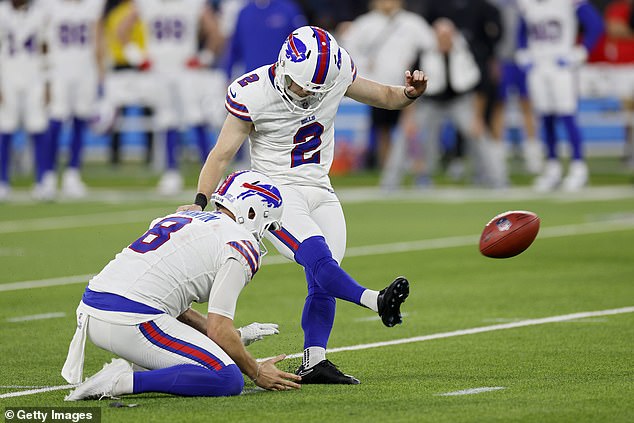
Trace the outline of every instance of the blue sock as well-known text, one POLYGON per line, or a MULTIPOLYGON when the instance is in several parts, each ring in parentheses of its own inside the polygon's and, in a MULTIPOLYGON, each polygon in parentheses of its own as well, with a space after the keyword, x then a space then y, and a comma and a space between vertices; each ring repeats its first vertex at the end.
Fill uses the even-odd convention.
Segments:
POLYGON ((56 171, 57 165, 57 160, 59 145, 60 137, 62 126, 62 121, 58 120, 52 119, 49 124, 49 147, 47 152, 48 156, 47 163, 48 161, 48 170, 56 171))
MULTIPOLYGON (((353 303, 360 304, 361 295, 366 288, 362 287, 349 275, 342 269, 333 257, 323 236, 313 236, 303 241, 299 246, 295 254, 295 260, 305 268, 307 274, 311 275, 314 283, 320 287, 324 293, 353 303)), ((309 279, 309 293, 311 288, 309 279)))
POLYGON ((336 307, 336 301, 334 297, 324 292, 319 285, 316 284, 311 273, 305 269, 306 278, 308 285, 308 295, 305 301, 302 315, 301 324, 304 334, 304 348, 312 347, 316 346, 326 348, 328 341, 334 322, 336 307))
POLYGON ((46 131, 41 133, 32 133, 31 136, 34 145, 35 167, 35 179, 37 183, 41 182, 44 174, 48 169, 48 160, 49 154, 48 150, 49 144, 48 134, 46 131))
POLYGON ((72 168, 79 168, 81 163, 81 154, 82 150, 84 133, 86 126, 87 120, 75 117, 73 119, 71 139, 70 148, 70 155, 69 162, 68 166, 72 168))
POLYGON ((231 396, 240 394, 244 385, 244 380, 237 364, 231 364, 218 371, 208 369, 204 367, 192 364, 184 364, 167 368, 147 371, 135 372, 133 376, 133 394, 148 392, 160 392, 183 396, 231 396))
POLYGON ((177 130, 173 128, 171 128, 166 131, 166 151, 167 169, 177 169, 178 167, 177 156, 178 154, 179 134, 177 130))
POLYGON ((197 125, 193 127, 193 128, 196 139, 199 149, 200 159, 203 164, 206 160, 207 156, 209 152, 209 144, 207 140, 207 133, 206 129, 204 125, 197 125))
POLYGON ((13 134, 9 133, 1 133, 0 136, 0 182, 9 184, 9 165, 10 161, 11 145, 13 134))
POLYGON ((583 155, 582 140, 580 130, 573 115, 568 115, 560 117, 565 127, 568 134, 568 138, 571 146, 572 160, 583 160, 583 155))
POLYGON ((557 138, 555 125, 556 121, 554 115, 543 115, 542 118, 542 123, 544 131, 544 139, 546 144, 547 150, 547 159, 557 159, 557 152, 556 150, 557 138))

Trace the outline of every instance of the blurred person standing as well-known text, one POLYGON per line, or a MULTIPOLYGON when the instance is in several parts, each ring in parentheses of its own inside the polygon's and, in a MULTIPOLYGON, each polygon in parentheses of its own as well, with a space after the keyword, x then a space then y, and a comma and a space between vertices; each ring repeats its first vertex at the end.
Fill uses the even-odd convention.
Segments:
POLYGON ((296 28, 307 24, 306 19, 299 7, 292 0, 250 0, 239 12, 234 30, 231 36, 226 53, 225 72, 229 81, 237 74, 249 72, 259 67, 274 61, 279 53, 279 47, 290 33, 296 28))
POLYGON ((135 0, 134 5, 129 14, 122 22, 119 29, 119 36, 128 60, 148 72, 147 78, 151 80, 152 101, 155 112, 155 122, 157 129, 165 136, 166 150, 166 168, 158 184, 158 192, 163 195, 174 195, 179 193, 183 186, 183 179, 178 167, 178 148, 180 141, 180 126, 186 126, 193 129, 200 152, 200 157, 203 162, 209 150, 201 90, 200 68, 210 65, 220 52, 224 44, 214 12, 205 0, 135 0), (131 30, 139 19, 144 24, 146 35, 147 54, 143 53, 138 45, 131 41, 131 30), (199 34, 202 30, 205 36, 203 50, 199 53, 199 34))
MULTIPOLYGON (((420 16, 403 9, 403 0, 373 0, 369 3, 371 11, 356 18, 345 30, 342 35, 342 44, 356 60, 362 76, 381 83, 395 85, 401 82, 403 69, 409 69, 415 64, 418 54, 433 47, 434 43, 434 35, 428 23, 420 16)), ((399 120, 400 110, 388 110, 371 107, 371 122, 375 137, 375 145, 370 145, 368 153, 368 168, 377 167, 381 168, 385 165, 392 141, 392 134, 399 120)))
POLYGON ((99 72, 103 49, 99 21, 103 11, 104 0, 47 0, 40 3, 46 10, 48 20, 46 34, 49 70, 50 96, 50 117, 49 132, 51 143, 48 174, 43 177, 47 189, 56 190, 56 174, 58 150, 63 122, 70 120, 70 142, 68 164, 62 176, 62 191, 65 196, 73 198, 83 197, 87 191, 80 175, 83 143, 89 119, 94 115, 98 90, 99 72))
POLYGON ((618 64, 620 71, 618 75, 618 81, 617 96, 621 98, 623 107, 627 113, 625 128, 626 132, 625 137, 624 160, 628 168, 634 169, 634 70, 632 66, 634 62, 634 0, 618 0, 610 2, 605 10, 604 16, 607 36, 605 54, 610 63, 618 64))
POLYGON ((603 23, 601 17, 595 8, 585 0, 518 0, 521 16, 519 32, 519 49, 517 53, 518 64, 528 69, 528 83, 531 100, 543 126, 547 153, 547 160, 542 173, 534 182, 534 188, 539 192, 551 191, 559 187, 567 191, 578 191, 588 183, 589 172, 584 157, 581 133, 575 117, 577 107, 576 78, 576 69, 586 61, 588 55, 603 33, 603 23), (566 178, 563 177, 563 168, 557 149, 556 124, 559 120, 566 130, 571 149, 571 157, 566 178), (583 37, 581 45, 576 43, 579 23, 583 28, 583 37))
POLYGON ((45 22, 45 15, 42 9, 29 0, 12 0, 0 3, 0 94, 1 98, 0 109, 0 201, 6 201, 10 195, 10 171, 11 143, 16 132, 23 127, 33 140, 35 161, 35 187, 32 194, 39 200, 51 200, 54 196, 54 191, 43 189, 43 177, 47 167, 47 159, 46 152, 48 147, 47 126, 47 117, 45 101, 45 77, 43 71, 44 60, 43 51, 43 29, 45 22))
MULTIPOLYGON (((475 103, 476 111, 473 132, 479 137, 488 136, 492 105, 496 92, 495 70, 497 66, 495 55, 495 48, 501 37, 503 30, 500 14, 497 8, 486 0, 445 0, 441 1, 429 1, 423 16, 430 22, 434 22, 440 18, 448 18, 461 33, 467 42, 479 68, 481 77, 476 89, 475 103)), ((501 162, 506 162, 504 145, 500 142, 490 145, 491 149, 490 153, 501 162)), ((460 144, 465 138, 464 134, 458 132, 456 151, 456 162, 460 163, 459 153, 465 149, 460 144)), ((506 185, 506 175, 503 180, 499 185, 506 185)), ((485 179, 487 175, 479 175, 479 179, 485 179)), ((450 172, 452 167, 450 162, 450 172)))
POLYGON ((537 138, 535 118, 528 94, 525 71, 515 63, 515 54, 518 42, 517 38, 519 21, 519 11, 517 5, 517 0, 494 0, 493 2, 499 9, 502 19, 504 31, 496 49, 499 69, 499 76, 496 99, 491 120, 491 129, 493 137, 500 143, 504 143, 505 138, 506 108, 512 96, 516 96, 521 114, 522 124, 524 132, 522 142, 522 154, 526 171, 534 175, 540 173, 543 163, 542 145, 537 138))
MULTIPOLYGON (((486 150, 488 142, 473 122, 477 119, 475 105, 474 91, 481 77, 479 68, 465 39, 449 19, 440 18, 432 24, 436 38, 438 47, 422 53, 420 60, 420 67, 425 70, 429 80, 425 98, 406 114, 404 120, 405 132, 411 137, 413 133, 422 144, 422 159, 418 156, 414 162, 415 183, 420 188, 430 187, 438 165, 441 128, 445 121, 449 119, 466 137, 466 149, 472 159, 472 165, 475 176, 488 175, 497 163, 490 164, 486 150)), ((407 159, 406 149, 401 146, 399 154, 392 154, 387 168, 392 169, 391 174, 395 176, 407 159)), ((482 183, 492 186, 491 177, 487 177, 482 183)))

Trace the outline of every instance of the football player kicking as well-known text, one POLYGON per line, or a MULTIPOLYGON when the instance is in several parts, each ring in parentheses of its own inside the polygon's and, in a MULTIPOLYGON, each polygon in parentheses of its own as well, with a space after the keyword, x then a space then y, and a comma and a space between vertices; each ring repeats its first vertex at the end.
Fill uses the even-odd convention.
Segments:
POLYGON ((65 399, 69 401, 151 392, 160 392, 186 396, 228 396, 241 394, 244 383, 241 371, 262 388, 276 390, 299 388, 299 376, 278 370, 274 364, 285 358, 284 354, 258 364, 244 346, 277 332, 277 325, 254 323, 236 330, 232 324, 238 296, 259 268, 262 254, 260 247, 261 235, 270 228, 279 229, 283 205, 280 193, 267 176, 255 171, 242 171, 230 175, 221 188, 212 198, 218 206, 215 212, 186 211, 153 220, 148 231, 118 254, 100 273, 90 280, 77 310, 77 327, 61 374, 71 383, 82 382, 84 347, 86 336, 96 345, 120 356, 75 389, 65 399), (207 302, 209 307, 207 317, 191 309, 191 302, 207 302), (145 370, 134 371, 129 361, 145 370))
POLYGON ((340 371, 326 358, 326 348, 334 320, 336 298, 347 300, 378 312, 387 327, 401 323, 400 306, 409 293, 409 282, 401 276, 381 292, 364 288, 340 267, 346 245, 346 225, 341 205, 333 190, 328 175, 334 152, 334 122, 339 103, 344 95, 375 107, 401 109, 414 102, 426 89, 427 78, 422 71, 405 72, 405 86, 387 86, 357 76, 357 70, 350 56, 327 31, 315 26, 304 26, 291 33, 282 45, 277 63, 261 67, 240 77, 229 86, 226 100, 227 116, 216 145, 209 155, 200 173, 195 204, 180 207, 179 210, 202 210, 243 141, 249 136, 252 167, 269 175, 278 186, 285 200, 284 228, 264 234, 283 255, 304 267, 308 290, 301 322, 304 333, 303 363, 296 372, 302 376, 302 383, 321 383, 358 384, 359 380, 340 371))

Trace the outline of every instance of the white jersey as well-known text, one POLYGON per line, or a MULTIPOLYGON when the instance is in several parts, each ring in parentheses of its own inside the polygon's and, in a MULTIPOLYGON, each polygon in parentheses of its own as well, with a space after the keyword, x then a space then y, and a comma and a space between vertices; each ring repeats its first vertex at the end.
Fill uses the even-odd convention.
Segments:
POLYGON ((527 27, 528 49, 532 57, 536 59, 555 60, 561 57, 568 57, 576 43, 578 27, 576 15, 576 10, 586 0, 518 0, 519 8, 527 27))
POLYGON ((238 78, 229 86, 225 104, 228 111, 236 117, 253 123, 254 127, 249 136, 250 142, 251 167, 269 176, 279 185, 292 185, 317 186, 332 189, 328 174, 334 157, 334 120, 341 100, 350 85, 356 77, 356 67, 346 51, 341 49, 342 55, 341 68, 334 88, 325 95, 319 107, 313 114, 305 115, 290 112, 274 85, 275 65, 264 66, 238 78))
MULTIPOLYGON (((248 283, 259 268, 260 258, 258 243, 250 232, 222 212, 198 212, 188 211, 176 213, 154 220, 146 233, 123 250, 97 275, 90 280, 86 291, 114 294, 176 317, 188 309, 193 302, 209 302, 209 311, 233 318, 237 297, 242 288, 248 283), (243 278, 232 278, 228 281, 233 286, 221 288, 221 292, 214 292, 214 283, 222 267, 233 258, 243 269, 243 278)), ((87 301, 84 293, 84 304, 90 306, 90 315, 113 323, 132 324, 148 320, 142 309, 116 306, 117 301, 110 302, 107 307, 99 308, 87 301)))
POLYGON ((96 28, 103 11, 104 0, 44 0, 39 3, 46 8, 48 17, 47 38, 49 61, 54 74, 67 76, 79 77, 96 71, 96 28))
POLYGON ((3 78, 12 79, 27 79, 32 80, 40 77, 43 70, 43 57, 42 53, 43 37, 43 29, 45 21, 45 15, 43 9, 35 5, 18 10, 13 7, 10 1, 0 3, 0 68, 3 78))
POLYGON ((386 84, 402 85, 404 69, 409 69, 422 51, 427 51, 435 46, 435 35, 426 21, 418 15, 412 12, 401 10, 392 15, 387 15, 378 11, 372 11, 360 16, 354 20, 342 37, 341 43, 355 58, 361 76, 386 84))
POLYGON ((153 67, 160 69, 171 68, 182 68, 190 58, 196 55, 198 48, 198 40, 200 21, 205 5, 205 0, 135 0, 139 15, 146 29, 146 43, 147 53, 153 67))

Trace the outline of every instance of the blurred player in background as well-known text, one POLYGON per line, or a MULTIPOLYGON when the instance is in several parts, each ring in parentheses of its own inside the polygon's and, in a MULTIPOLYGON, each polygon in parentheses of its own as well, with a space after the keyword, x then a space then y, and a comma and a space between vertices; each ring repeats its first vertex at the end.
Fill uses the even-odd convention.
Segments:
POLYGON ((166 169, 158 185, 159 194, 172 195, 179 193, 183 186, 183 179, 178 168, 178 158, 181 126, 193 128, 203 162, 209 150, 208 137, 200 92, 200 69, 210 65, 216 55, 220 53, 224 43, 213 11, 204 0, 135 0, 135 6, 120 25, 120 40, 124 45, 126 56, 130 63, 137 64, 140 68, 148 71, 148 77, 152 79, 152 92, 157 130, 165 135, 166 151, 166 169), (132 27, 139 20, 145 25, 147 54, 143 53, 137 45, 130 39, 132 27), (198 51, 199 36, 201 31, 205 34, 202 53, 198 51))
POLYGON ((514 95, 517 99, 522 120, 524 135, 522 142, 522 154, 526 171, 534 175, 540 174, 543 163, 542 145, 537 138, 536 124, 534 115, 528 94, 525 71, 515 63, 515 53, 517 49, 519 16, 519 11, 517 5, 517 0, 496 0, 492 2, 498 7, 502 19, 504 31, 501 39, 497 46, 496 53, 499 63, 499 73, 498 92, 494 107, 491 126, 493 138, 504 144, 507 105, 508 106, 514 95))
POLYGON ((522 18, 520 22, 519 49, 517 55, 518 64, 528 69, 528 82, 531 100, 544 128, 544 135, 547 151, 547 160, 542 174, 535 180, 534 187, 537 191, 551 191, 559 187, 568 191, 577 191, 588 183, 588 169, 584 159, 581 134, 575 118, 577 107, 577 97, 575 85, 575 69, 586 61, 589 52, 594 46, 603 32, 603 23, 600 15, 592 5, 584 0, 517 0, 522 18), (557 149, 557 139, 556 126, 557 121, 561 122, 565 128, 571 148, 571 159, 566 177, 562 179, 563 169, 557 149), (583 38, 581 46, 576 43, 579 22, 583 28, 583 38))
MULTIPOLYGON (((360 16, 348 25, 341 38, 341 43, 357 61, 362 76, 384 84, 397 84, 401 82, 403 70, 413 66, 420 52, 431 49, 435 44, 434 35, 427 22, 421 17, 403 9, 403 0, 371 0, 369 12, 360 16)), ((371 144, 368 153, 368 166, 373 167, 384 168, 392 143, 392 135, 400 117, 400 110, 386 110, 382 108, 372 107, 371 112, 371 121, 375 142, 371 144)))
POLYGON ((50 98, 50 124, 49 128, 51 140, 49 164, 52 176, 44 182, 51 180, 55 183, 58 150, 62 126, 65 121, 70 120, 71 128, 69 156, 67 166, 62 176, 62 191, 65 196, 76 198, 86 195, 86 188, 80 176, 81 157, 83 142, 89 119, 94 115, 98 89, 100 61, 103 56, 103 49, 99 22, 103 10, 104 0, 47 0, 40 3, 46 10, 48 20, 46 34, 49 70, 50 98))
POLYGON ((236 24, 231 36, 226 53, 225 72, 230 82, 235 75, 235 68, 238 68, 238 75, 252 70, 275 61, 279 51, 279 47, 290 33, 296 28, 306 25, 306 19, 296 4, 290 0, 249 0, 238 13, 236 24))
MULTIPOLYGON (((439 163, 442 125, 449 120, 465 137, 465 147, 470 156, 474 175, 486 176, 500 164, 490 162, 488 152, 489 142, 480 131, 474 130, 477 118, 475 103, 475 89, 481 78, 479 68, 466 40, 449 19, 440 17, 432 25, 437 41, 437 46, 422 53, 420 59, 420 67, 424 69, 430 80, 423 100, 406 111, 405 132, 414 135, 422 147, 422 160, 419 153, 414 163, 415 183, 421 188, 431 187, 439 163)), ((390 167, 397 171, 399 163, 407 161, 406 150, 402 148, 397 160, 390 156, 390 167)), ((493 186, 493 177, 488 177, 480 182, 493 186)))
POLYGON ((343 95, 372 106, 397 109, 410 105, 424 92, 427 80, 421 71, 405 72, 405 86, 383 85, 357 76, 357 69, 349 55, 328 32, 319 27, 305 26, 292 31, 282 46, 276 64, 264 66, 238 78, 229 86, 226 97, 227 116, 216 145, 210 153, 200 173, 195 204, 180 207, 181 210, 203 210, 239 148, 248 137, 250 141, 252 168, 268 174, 277 185, 284 198, 285 206, 283 217, 284 228, 265 234, 282 255, 303 266, 308 284, 308 292, 302 318, 302 326, 305 337, 303 362, 298 371, 303 383, 327 383, 358 384, 358 379, 340 372, 326 357, 326 347, 334 321, 336 297, 370 308, 380 315, 384 324, 389 327, 401 323, 400 306, 409 293, 409 282, 400 276, 380 293, 361 286, 339 266, 344 254, 346 241, 346 227, 343 211, 328 177, 334 154, 334 119, 343 95))
POLYGON ((254 323, 236 331, 233 322, 238 296, 258 270, 261 260, 260 240, 269 227, 279 228, 283 205, 279 191, 265 175, 252 171, 243 171, 230 176, 223 191, 214 195, 219 210, 214 212, 180 212, 154 220, 146 233, 123 250, 96 276, 90 280, 77 310, 77 327, 62 374, 70 383, 82 382, 85 336, 96 345, 120 356, 79 386, 64 399, 68 401, 152 392, 160 392, 188 396, 228 396, 241 394, 244 383, 241 371, 262 388, 276 390, 299 388, 299 377, 278 370, 274 364, 283 359, 282 355, 258 364, 244 346, 277 332, 277 325, 254 323), (208 315, 203 315, 191 308, 193 302, 208 303, 208 315), (134 372, 130 362, 147 370, 134 372))
POLYGON ((43 29, 45 22, 44 10, 27 0, 13 0, 0 3, 0 189, 0 201, 6 200, 10 194, 10 170, 11 144, 14 134, 23 127, 33 140, 35 161, 35 187, 32 194, 39 200, 51 200, 54 196, 54 191, 46 190, 43 184, 43 177, 48 165, 46 152, 48 148, 47 121, 45 98, 44 58, 43 53, 43 29))

